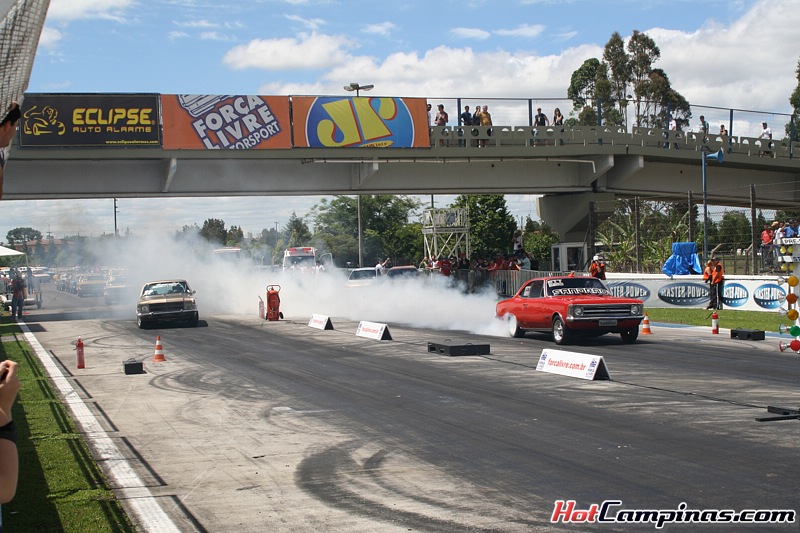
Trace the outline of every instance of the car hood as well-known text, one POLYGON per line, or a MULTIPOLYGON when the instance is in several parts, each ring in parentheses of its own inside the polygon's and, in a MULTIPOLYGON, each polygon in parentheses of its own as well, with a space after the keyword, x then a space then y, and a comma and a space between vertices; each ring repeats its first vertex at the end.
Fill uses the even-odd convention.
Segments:
POLYGON ((194 296, 184 293, 179 294, 155 295, 146 296, 142 296, 138 299, 140 303, 159 303, 175 301, 195 300, 194 296))

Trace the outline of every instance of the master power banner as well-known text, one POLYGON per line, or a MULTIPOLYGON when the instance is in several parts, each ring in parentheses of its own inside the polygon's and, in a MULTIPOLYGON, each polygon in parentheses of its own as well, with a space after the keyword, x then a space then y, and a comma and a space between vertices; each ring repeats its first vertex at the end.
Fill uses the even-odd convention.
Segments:
POLYGON ((205 95, 162 95, 163 149, 240 149, 291 148, 291 134, 288 96, 205 95))
POLYGON ((318 147, 322 148, 341 147, 390 147, 395 148, 430 147, 430 135, 425 98, 374 97, 292 97, 294 147, 318 147))
POLYGON ((19 129, 20 147, 158 147, 161 143, 158 121, 158 94, 29 94, 25 96, 19 129))

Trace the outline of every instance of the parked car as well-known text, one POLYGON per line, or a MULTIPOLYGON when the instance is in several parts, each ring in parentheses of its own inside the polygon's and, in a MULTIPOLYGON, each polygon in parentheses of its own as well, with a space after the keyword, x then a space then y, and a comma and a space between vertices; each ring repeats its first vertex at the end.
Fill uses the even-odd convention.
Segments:
POLYGON ((365 267, 361 268, 357 268, 351 271, 345 285, 348 287, 360 287, 373 284, 377 278, 377 270, 373 267, 365 267))
POLYGON ((104 291, 106 277, 101 273, 83 274, 78 279, 75 288, 75 292, 79 297, 98 296, 102 296, 104 291))
POLYGON ((576 337, 594 337, 609 333, 619 333, 624 343, 634 343, 638 337, 639 326, 644 317, 644 306, 641 300, 613 296, 602 280, 592 277, 563 277, 534 278, 523 284, 515 295, 496 304, 496 316, 505 321, 511 336, 520 338, 527 331, 550 332, 558 345, 566 344, 576 337))
POLYGON ((130 286, 126 277, 122 274, 114 274, 109 276, 106 281, 103 294, 105 303, 109 305, 126 301, 131 302, 136 299, 136 288, 130 286))
POLYGON ((187 281, 182 279, 152 281, 144 284, 139 295, 136 312, 138 327, 143 328, 160 323, 171 322, 184 322, 190 326, 195 327, 199 324, 199 315, 195 295, 195 291, 191 289, 187 281))
POLYGON ((406 279, 415 279, 419 277, 419 269, 414 266, 410 265, 408 266, 398 266, 389 268, 386 272, 386 276, 391 280, 406 279))

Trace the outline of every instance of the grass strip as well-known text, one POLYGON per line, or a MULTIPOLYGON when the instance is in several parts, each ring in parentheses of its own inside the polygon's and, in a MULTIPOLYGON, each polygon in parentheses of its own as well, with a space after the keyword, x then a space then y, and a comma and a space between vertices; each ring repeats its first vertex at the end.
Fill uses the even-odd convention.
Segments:
POLYGON ((2 506, 4 531, 34 532, 35 531, 89 533, 114 532, 135 532, 134 527, 110 488, 104 475, 93 459, 85 442, 66 408, 55 393, 38 359, 13 320, 6 315, 0 318, 0 360, 10 359, 18 363, 18 375, 22 385, 12 412, 18 429, 17 445, 20 461, 19 481, 15 498, 9 503, 2 506))
MULTIPOLYGON (((729 329, 747 329, 758 330, 778 333, 780 324, 790 326, 795 324, 777 312, 749 311, 726 309, 717 311, 719 318, 719 327, 729 329)), ((645 308, 651 322, 659 322, 680 324, 711 327, 711 310, 675 308, 649 308, 645 308)))

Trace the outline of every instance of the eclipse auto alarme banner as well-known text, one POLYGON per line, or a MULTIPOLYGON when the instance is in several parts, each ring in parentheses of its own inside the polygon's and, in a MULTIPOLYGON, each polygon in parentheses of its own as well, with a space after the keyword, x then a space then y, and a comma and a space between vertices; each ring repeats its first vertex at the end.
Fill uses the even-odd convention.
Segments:
POLYGON ((158 121, 158 94, 29 94, 25 96, 19 128, 20 147, 147 147, 160 146, 161 142, 158 121))
POLYGON ((418 98, 364 97, 292 97, 294 147, 318 147, 322 148, 345 147, 390 147, 395 148, 430 147, 430 136, 425 99, 418 98))
POLYGON ((291 134, 288 96, 185 95, 161 95, 164 149, 252 149, 291 148, 291 134))

